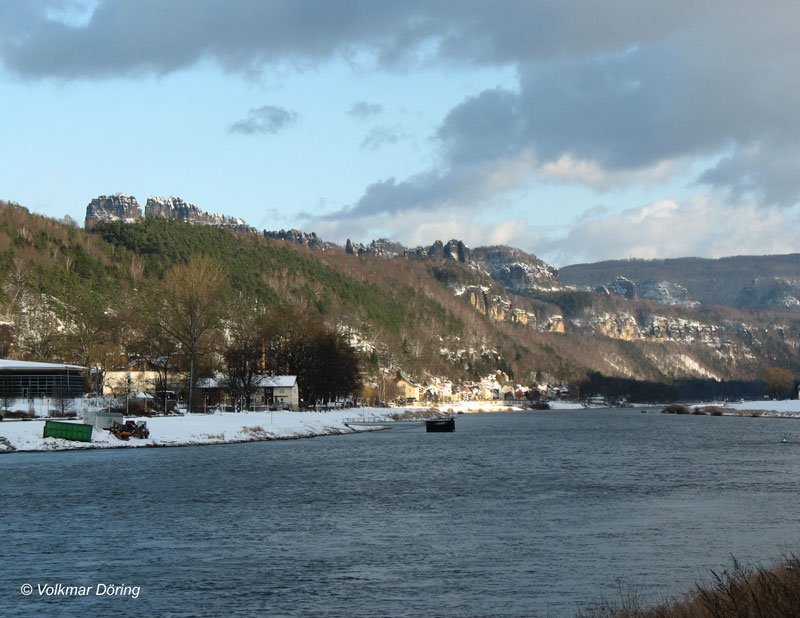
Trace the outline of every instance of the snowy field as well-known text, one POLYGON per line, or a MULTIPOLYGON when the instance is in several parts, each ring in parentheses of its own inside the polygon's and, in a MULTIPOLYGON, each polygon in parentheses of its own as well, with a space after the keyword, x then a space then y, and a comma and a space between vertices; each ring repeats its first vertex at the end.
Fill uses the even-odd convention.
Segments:
POLYGON ((715 405, 720 407, 743 412, 764 412, 763 416, 787 418, 800 418, 800 400, 755 400, 732 403, 728 402, 724 403, 698 404, 692 407, 700 407, 710 405, 715 405))
MULTIPOLYGON (((145 421, 150 432, 150 438, 120 440, 107 431, 95 428, 90 443, 42 437, 45 422, 42 418, 27 420, 6 419, 0 423, 0 453, 18 451, 45 451, 102 448, 130 448, 152 446, 178 446, 233 443, 344 434, 357 431, 345 425, 345 419, 384 417, 388 414, 402 414, 406 412, 437 410, 443 414, 522 411, 523 408, 490 402, 460 402, 427 408, 357 408, 320 412, 291 412, 287 411, 196 414, 177 416, 142 418, 125 416, 125 420, 145 421)), ((581 404, 558 403, 552 406, 558 409, 577 407, 581 404)), ((35 410, 38 415, 45 415, 49 406, 41 405, 35 410)), ((367 430, 362 426, 358 431, 367 430)))
MULTIPOLYGON (((119 440, 108 431, 94 428, 91 442, 87 443, 53 438, 42 438, 45 420, 5 420, 0 423, 0 452, 23 451, 45 451, 96 448, 109 448, 159 446, 176 446, 231 443, 280 439, 286 439, 350 433, 355 432, 344 424, 345 419, 373 415, 383 416, 389 411, 385 409, 363 408, 322 412, 293 412, 285 411, 202 414, 190 414, 179 416, 143 418, 127 417, 139 421, 145 421, 150 432, 150 439, 119 440)), ((403 412, 396 409, 390 412, 403 412)))
MULTIPOLYGON (((151 438, 123 441, 102 429, 93 429, 92 442, 87 443, 42 437, 45 420, 39 419, 21 421, 9 419, 0 422, 0 453, 18 451, 47 451, 98 448, 130 448, 152 446, 178 446, 233 443, 281 439, 288 439, 352 433, 356 431, 344 424, 346 419, 378 417, 420 409, 402 408, 355 408, 322 412, 292 412, 288 411, 197 414, 178 416, 143 418, 126 417, 126 420, 146 421, 151 438)), ((741 413, 758 412, 762 416, 789 418, 800 418, 800 400, 771 401, 757 400, 734 403, 697 403, 693 407, 714 405, 741 413)), ((462 403, 440 405, 437 409, 444 413, 468 413, 522 411, 521 408, 484 402, 460 402, 462 403)), ((583 408, 582 404, 575 402, 549 402, 553 410, 583 408)))

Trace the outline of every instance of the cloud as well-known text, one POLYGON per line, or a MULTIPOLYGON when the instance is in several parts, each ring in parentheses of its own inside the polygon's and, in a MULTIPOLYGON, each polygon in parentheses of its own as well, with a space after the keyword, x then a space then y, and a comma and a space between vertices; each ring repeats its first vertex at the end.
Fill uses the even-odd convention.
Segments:
POLYGON ((346 221, 338 220, 321 220, 316 223, 314 228, 321 237, 343 244, 348 237, 355 242, 368 242, 377 238, 386 237, 410 247, 430 244, 436 239, 445 241, 454 238, 462 240, 470 247, 492 244, 506 244, 514 246, 524 246, 524 242, 530 238, 531 232, 526 222, 519 219, 511 219, 496 223, 488 224, 477 219, 472 214, 440 212, 421 217, 414 213, 401 212, 384 218, 364 217, 353 218, 346 221))
POLYGON ((10 0, 13 8, 3 8, 1 12, 15 18, 0 46, 0 53, 6 68, 24 78, 102 79, 124 75, 154 74, 163 75, 187 68, 207 59, 213 60, 226 70, 250 73, 284 61, 307 65, 326 61, 335 55, 347 57, 362 48, 387 62, 399 62, 407 45, 411 51, 431 34, 423 3, 378 3, 361 0, 344 0, 334 3, 299 0, 291 2, 265 2, 261 0, 236 0, 222 4, 215 0, 136 0, 99 0, 89 19, 78 25, 56 16, 74 3, 70 0, 45 0, 23 10, 21 0, 10 0))
MULTIPOLYGON (((782 2, 766 7, 747 0, 680 0, 657 4, 626 0, 583 3, 464 0, 385 2, 362 0, 272 2, 241 0, 220 4, 217 0, 99 0, 89 16, 76 0, 0 1, 0 63, 22 79, 96 80, 143 74, 165 75, 209 60, 225 70, 246 75, 280 66, 313 67, 341 58, 367 70, 407 71, 424 66, 466 71, 475 67, 515 67, 519 84, 477 92, 452 108, 433 135, 438 161, 408 178, 382 178, 369 185, 353 204, 338 214, 345 218, 423 209, 472 208, 542 180, 581 184, 597 189, 664 182, 682 175, 696 161, 723 157, 713 168, 696 174, 700 183, 764 205, 790 207, 800 200, 800 175, 794 173, 798 163, 800 84, 786 69, 800 64, 800 40, 796 35, 800 3, 782 2)), ((288 124, 265 113, 235 122, 232 132, 269 133, 288 124)), ((360 102, 350 108, 353 115, 373 113, 375 104, 360 102)), ((362 146, 369 149, 392 138, 375 133, 362 146)))
POLYGON ((353 205, 325 215, 319 218, 327 220, 382 216, 407 211, 423 211, 428 213, 449 208, 466 211, 486 206, 497 195, 513 189, 530 173, 533 163, 527 153, 523 153, 514 159, 493 161, 489 164, 466 165, 444 170, 432 169, 400 181, 393 177, 369 185, 359 200, 353 205))
MULTIPOLYGON (((483 60, 506 58, 516 63, 519 79, 518 86, 488 89, 464 99, 449 111, 434 135, 440 157, 432 167, 406 179, 386 179, 370 185, 352 209, 341 212, 357 215, 370 206, 375 214, 399 209, 466 207, 544 181, 579 184, 601 191, 634 185, 656 185, 687 175, 694 163, 734 152, 706 173, 694 171, 699 182, 730 191, 733 198, 750 195, 766 206, 796 204, 800 198, 800 176, 794 172, 800 162, 800 126, 793 117, 800 104, 800 82, 788 79, 780 67, 800 64, 800 46, 785 13, 759 11, 744 3, 721 4, 711 1, 692 14, 682 2, 671 10, 661 7, 660 25, 643 23, 644 14, 635 8, 605 34, 587 32, 591 20, 608 25, 609 17, 597 14, 592 6, 584 16, 563 7, 554 10, 555 29, 562 36, 569 32, 586 34, 581 43, 555 44, 547 57, 537 41, 525 46, 510 31, 506 40, 498 35, 516 21, 505 14, 502 27, 491 18, 474 37, 473 58, 483 60), (524 157, 532 163, 525 174, 513 176, 519 184, 497 183, 494 197, 484 192, 471 200, 468 189, 504 164, 524 157)), ((468 51, 449 34, 440 48, 455 56, 455 50, 468 51)), ((613 2, 603 8, 614 16, 613 6, 632 6, 613 2)), ((800 5, 787 10, 800 19, 800 5)))
POLYGON ((251 109, 245 118, 232 124, 228 130, 232 133, 238 133, 247 135, 266 134, 275 134, 296 122, 298 115, 296 112, 279 107, 267 105, 259 108, 251 109))
POLYGON ((699 177, 699 182, 728 191, 734 199, 750 197, 764 203, 782 206, 790 206, 800 202, 800 180, 797 175, 800 168, 800 154, 795 143, 767 143, 757 141, 752 143, 737 145, 733 153, 720 160, 718 164, 708 170, 699 177))
MULTIPOLYGON (((617 0, 580 6, 558 3, 520 3, 513 0, 499 0, 491 5, 482 0, 417 0, 377 2, 366 0, 267 2, 260 0, 235 0, 222 5, 216 0, 136 0, 40 0, 5 0, 0 11, 11 18, 7 29, 15 35, 3 41, 2 54, 6 67, 24 77, 96 78, 143 73, 166 74, 211 58, 227 69, 242 72, 284 60, 311 63, 323 62, 335 55, 350 58, 363 51, 370 53, 376 66, 391 68, 411 66, 430 61, 465 64, 507 64, 568 54, 596 53, 671 34, 672 30, 715 12, 685 0, 658 7, 644 6, 634 0, 617 0), (95 3, 89 18, 64 19, 65 15, 83 14, 95 3)), ((729 2, 710 2, 719 12, 732 13, 729 2)))
POLYGON ((566 234, 559 238, 539 236, 534 243, 537 254, 552 263, 558 265, 633 257, 647 259, 692 256, 719 257, 734 255, 787 253, 800 251, 800 241, 795 232, 800 222, 800 208, 765 207, 753 201, 744 201, 734 204, 720 202, 719 196, 701 195, 684 201, 663 200, 617 213, 595 211, 579 218, 566 234))
POLYGON ((349 115, 359 118, 366 118, 374 116, 381 113, 383 110, 383 106, 379 104, 364 101, 354 102, 353 104, 348 112, 349 115))
POLYGON ((364 138, 361 143, 361 148, 368 150, 376 150, 387 144, 394 144, 404 139, 404 135, 400 129, 395 127, 378 126, 372 128, 364 138))

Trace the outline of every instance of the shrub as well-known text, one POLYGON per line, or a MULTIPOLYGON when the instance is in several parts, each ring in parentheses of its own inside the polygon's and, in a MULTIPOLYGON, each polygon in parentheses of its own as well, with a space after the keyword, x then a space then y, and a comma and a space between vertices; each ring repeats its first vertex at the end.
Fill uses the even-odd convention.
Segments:
POLYGON ((685 406, 677 404, 671 404, 662 409, 662 413, 673 414, 689 414, 690 410, 685 406))
POLYGON ((698 584, 696 590, 682 600, 664 603, 648 608, 643 607, 636 593, 620 586, 618 592, 618 599, 603 599, 577 614, 581 618, 726 618, 734 617, 752 618, 781 618, 798 615, 797 609, 800 605, 800 559, 793 555, 767 568, 749 568, 742 565, 734 558, 732 568, 719 573, 712 572, 712 581, 708 584, 698 584))

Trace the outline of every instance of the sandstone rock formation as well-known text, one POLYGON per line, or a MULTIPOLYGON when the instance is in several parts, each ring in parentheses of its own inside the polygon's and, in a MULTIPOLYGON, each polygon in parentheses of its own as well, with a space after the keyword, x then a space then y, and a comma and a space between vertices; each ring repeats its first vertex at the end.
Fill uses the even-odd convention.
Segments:
POLYGON ((115 221, 132 222, 142 219, 142 214, 141 209, 135 197, 119 193, 112 195, 102 195, 92 200, 87 207, 85 222, 85 228, 90 229, 100 222, 108 222, 115 221))

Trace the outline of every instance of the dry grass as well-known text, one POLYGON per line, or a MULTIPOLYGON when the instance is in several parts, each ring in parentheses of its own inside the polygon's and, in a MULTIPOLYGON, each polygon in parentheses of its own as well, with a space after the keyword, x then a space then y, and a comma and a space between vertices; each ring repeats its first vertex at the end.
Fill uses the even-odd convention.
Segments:
POLYGON ((732 567, 720 573, 712 572, 712 581, 707 584, 698 584, 695 591, 686 596, 684 600, 666 603, 644 609, 636 591, 620 588, 616 599, 604 599, 578 614, 579 618, 780 618, 800 616, 800 559, 792 555, 769 568, 747 568, 734 559, 732 567))

